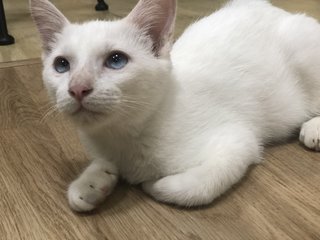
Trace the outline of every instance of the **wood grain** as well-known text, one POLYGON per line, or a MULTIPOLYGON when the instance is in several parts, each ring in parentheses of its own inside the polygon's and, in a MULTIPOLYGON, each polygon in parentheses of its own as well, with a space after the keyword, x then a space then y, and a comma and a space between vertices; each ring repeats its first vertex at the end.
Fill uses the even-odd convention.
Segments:
MULTIPOLYGON (((31 19, 28 8, 28 1, 24 0, 4 0, 9 31, 16 39, 16 44, 7 46, 0 46, 0 62, 7 62, 40 57, 41 51, 41 45, 39 37, 34 24, 31 19)), ((80 22, 95 19, 104 19, 108 20, 117 19, 125 16, 130 10, 136 4, 137 0, 108 0, 110 7, 110 11, 106 12, 97 12, 93 10, 96 0, 51 0, 71 21, 80 22)), ((218 9, 228 1, 224 0, 199 0, 195 1, 187 0, 179 0, 178 7, 178 14, 176 24, 175 38, 180 36, 183 31, 191 22, 196 21, 199 17, 207 15, 218 9)), ((292 12, 305 12, 314 17, 320 20, 320 4, 319 0, 270 0, 273 4, 292 12)))
MULTIPOLYGON (((27 12, 26 0, 5 1, 11 33, 16 34, 18 41, 14 46, 0 48, 0 75, 0 239, 9 240, 24 239, 28 240, 59 239, 73 240, 90 239, 153 239, 236 240, 267 239, 292 240, 320 240, 320 155, 305 149, 296 141, 266 149, 265 162, 251 168, 246 177, 223 196, 207 207, 192 209, 183 209, 158 203, 144 194, 138 186, 134 187, 122 182, 101 208, 90 214, 76 214, 69 209, 65 195, 68 185, 88 163, 73 126, 61 115, 55 114, 51 117, 45 117, 50 105, 41 80, 40 45, 33 25, 27 12)), ((196 2, 188 0, 179 0, 177 31, 177 37, 186 25, 201 15, 205 15, 225 2, 223 1, 200 0, 196 2)), ((61 1, 54 1, 72 20, 80 20, 103 17, 106 13, 96 13, 91 10, 95 1, 79 0, 61 1)), ((292 11, 305 11, 320 19, 320 3, 316 0, 293 0, 289 1, 273 0, 274 3, 292 11)), ((132 0, 109 0, 111 12, 105 15, 109 18, 125 15, 136 1, 132 0)))

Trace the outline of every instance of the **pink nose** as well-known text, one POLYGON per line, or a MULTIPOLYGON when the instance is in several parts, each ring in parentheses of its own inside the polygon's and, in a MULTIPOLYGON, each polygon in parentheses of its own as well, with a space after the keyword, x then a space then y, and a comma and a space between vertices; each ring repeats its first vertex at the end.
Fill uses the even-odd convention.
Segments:
POLYGON ((68 93, 74 98, 79 101, 82 101, 84 97, 90 94, 93 90, 93 88, 89 86, 81 85, 76 85, 69 87, 68 93))

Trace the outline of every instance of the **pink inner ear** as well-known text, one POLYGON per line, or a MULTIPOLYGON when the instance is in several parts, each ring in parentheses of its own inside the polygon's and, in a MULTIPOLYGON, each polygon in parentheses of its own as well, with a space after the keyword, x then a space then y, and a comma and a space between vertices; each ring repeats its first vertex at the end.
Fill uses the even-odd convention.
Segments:
POLYGON ((176 0, 140 0, 136 6, 129 14, 127 17, 128 20, 132 22, 141 29, 146 32, 153 39, 154 52, 158 55, 161 50, 166 44, 167 42, 171 42, 173 33, 175 16, 176 8, 176 0))
POLYGON ((30 0, 30 6, 31 14, 36 24, 42 40, 44 51, 51 51, 50 43, 55 42, 55 34, 61 32, 65 25, 69 24, 68 20, 65 17, 53 4, 46 0, 30 0))

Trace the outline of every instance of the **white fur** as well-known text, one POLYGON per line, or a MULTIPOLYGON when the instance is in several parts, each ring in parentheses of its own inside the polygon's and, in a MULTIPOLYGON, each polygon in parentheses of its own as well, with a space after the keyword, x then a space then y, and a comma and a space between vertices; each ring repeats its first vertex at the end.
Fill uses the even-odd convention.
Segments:
MULTIPOLYGON (((320 109, 320 26, 314 19, 301 15, 293 15, 272 6, 268 2, 259 0, 243 1, 239 0, 230 3, 215 13, 191 25, 173 46, 170 57, 155 57, 152 53, 150 40, 135 27, 126 20, 111 22, 95 21, 78 25, 68 25, 59 33, 52 52, 44 57, 44 80, 49 91, 61 110, 70 114, 77 106, 77 102, 67 93, 70 76, 77 72, 88 71, 94 79, 94 92, 85 99, 84 106, 103 114, 84 114, 70 117, 78 123, 81 138, 95 165, 119 175, 132 184, 142 183, 144 190, 158 200, 185 206, 191 206, 209 203, 241 179, 249 165, 260 162, 262 148, 266 143, 287 139, 304 122, 317 115, 320 109), (114 49, 120 49, 131 57, 130 63, 118 72, 103 67, 105 54, 114 49), (57 74, 52 67, 53 59, 58 55, 69 56, 72 69, 68 74, 57 74)), ((80 177, 69 189, 69 201, 74 210, 85 211, 94 208, 97 204, 80 203, 79 196, 88 195, 86 190, 81 190, 92 181, 87 170, 80 177)), ((310 148, 315 148, 306 142, 320 125, 319 119, 305 126, 303 142, 310 148)), ((110 184, 110 180, 101 178, 105 185, 110 184)), ((101 195, 96 202, 104 199, 107 195, 101 195)), ((112 178, 112 189, 116 179, 112 178)))

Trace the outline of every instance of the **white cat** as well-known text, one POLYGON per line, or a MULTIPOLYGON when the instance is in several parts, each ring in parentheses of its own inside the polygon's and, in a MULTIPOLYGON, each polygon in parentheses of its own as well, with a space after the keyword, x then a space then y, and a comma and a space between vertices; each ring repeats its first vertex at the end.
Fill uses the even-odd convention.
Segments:
POLYGON ((192 24, 172 47, 172 40, 176 0, 141 0, 128 16, 118 21, 93 21, 80 24, 71 24, 48 0, 31 0, 31 11, 43 42, 44 82, 57 107, 77 124, 82 141, 93 162, 69 187, 68 196, 71 208, 77 211, 88 211, 94 208, 110 194, 120 176, 133 184, 142 183, 143 189, 157 200, 184 206, 192 206, 210 203, 242 178, 249 165, 260 162, 263 146, 269 142, 283 140, 290 136, 303 124, 299 139, 308 147, 316 150, 320 149, 320 118, 316 117, 320 110, 320 26, 315 19, 301 15, 294 15, 277 8, 262 0, 234 0, 219 11, 192 24))

